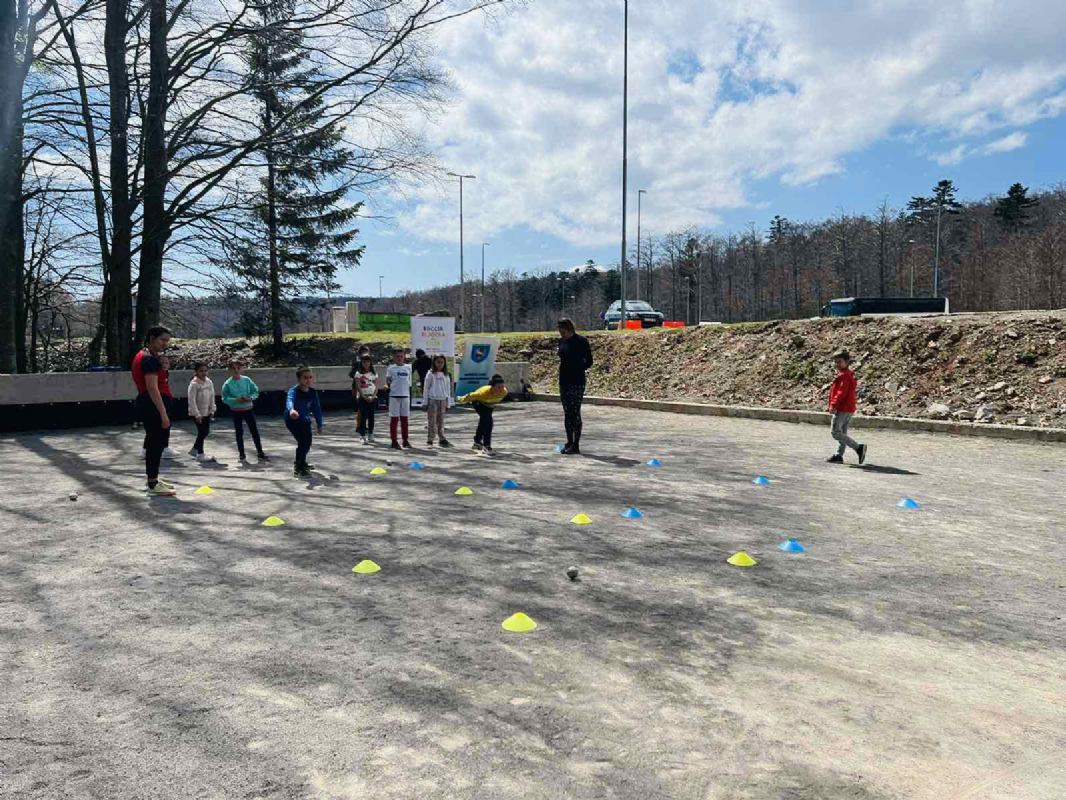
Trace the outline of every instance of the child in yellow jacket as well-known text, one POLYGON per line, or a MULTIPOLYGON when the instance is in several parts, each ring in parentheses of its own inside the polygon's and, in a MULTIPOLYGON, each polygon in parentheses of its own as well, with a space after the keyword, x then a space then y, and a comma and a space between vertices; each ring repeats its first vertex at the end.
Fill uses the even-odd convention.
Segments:
POLYGON ((507 397, 508 391, 502 375, 494 374, 488 384, 468 394, 457 398, 459 404, 471 404, 479 416, 479 420, 474 439, 473 451, 478 452, 483 452, 487 455, 494 455, 491 445, 493 426, 493 408, 507 397))

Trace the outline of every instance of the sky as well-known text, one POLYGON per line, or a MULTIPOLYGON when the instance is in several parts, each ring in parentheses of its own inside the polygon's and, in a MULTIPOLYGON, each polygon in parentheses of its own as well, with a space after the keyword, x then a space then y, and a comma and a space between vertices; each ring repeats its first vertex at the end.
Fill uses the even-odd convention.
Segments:
MULTIPOLYGON (((885 200, 897 209, 944 177, 953 179, 963 200, 1002 194, 1016 180, 1035 190, 1066 182, 1066 4, 1059 0, 1031 0, 1023 5, 995 0, 964 0, 935 4, 904 0, 632 0, 629 19, 628 239, 636 240, 638 188, 647 190, 641 201, 641 233, 655 235, 694 226, 706 232, 739 232, 753 223, 763 230, 776 213, 798 221, 873 211, 885 200)), ((435 42, 438 61, 449 70, 454 89, 442 113, 415 122, 444 169, 478 176, 463 186, 466 279, 479 277, 483 241, 487 274, 496 269, 564 269, 590 260, 618 264, 621 238, 622 0, 528 0, 492 17, 467 17, 439 30, 435 42)), ((340 278, 345 291, 362 295, 387 295, 454 282, 459 278, 458 182, 444 178, 368 198, 362 233, 367 247, 363 265, 340 278)))

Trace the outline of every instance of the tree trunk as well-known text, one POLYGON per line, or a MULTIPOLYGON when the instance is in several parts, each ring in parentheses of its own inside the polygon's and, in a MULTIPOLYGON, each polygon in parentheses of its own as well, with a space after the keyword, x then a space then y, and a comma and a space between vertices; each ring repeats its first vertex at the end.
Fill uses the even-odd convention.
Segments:
MULTIPOLYGON (((266 194, 269 259, 270 315, 273 351, 278 355, 282 352, 284 344, 281 309, 280 268, 278 248, 278 231, 276 195, 276 173, 275 154, 272 144, 268 141, 265 151, 267 167, 266 194)), ((267 131, 272 127, 272 117, 268 103, 265 118, 267 131)))
POLYGON ((149 88, 144 125, 144 187, 142 245, 140 256, 137 303, 137 341, 143 341, 148 328, 159 323, 160 313, 163 256, 169 233, 169 223, 166 217, 165 198, 168 159, 166 150, 165 123, 167 108, 167 79, 169 71, 169 58, 166 39, 167 12, 165 0, 150 0, 149 19, 149 88))
POLYGON ((16 323, 18 312, 17 298, 22 275, 24 256, 22 245, 22 178, 21 69, 16 57, 18 20, 16 14, 16 3, 6 0, 0 4, 0 373, 13 373, 17 370, 16 323))
POLYGON ((105 289, 106 316, 103 320, 107 339, 107 363, 112 366, 129 366, 134 352, 131 245, 133 205, 130 196, 128 152, 129 88, 126 64, 126 45, 128 0, 107 0, 104 39, 108 78, 110 147, 109 168, 111 203, 111 242, 105 265, 106 278, 105 289))

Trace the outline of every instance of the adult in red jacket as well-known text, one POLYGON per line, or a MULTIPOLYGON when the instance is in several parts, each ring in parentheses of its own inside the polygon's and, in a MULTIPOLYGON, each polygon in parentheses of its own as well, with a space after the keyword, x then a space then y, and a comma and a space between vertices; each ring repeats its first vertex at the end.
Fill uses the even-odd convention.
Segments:
POLYGON ((857 408, 857 382, 854 372, 850 370, 850 354, 844 349, 833 354, 833 359, 837 374, 831 386, 829 400, 829 410, 832 415, 832 436, 838 443, 838 452, 826 460, 830 463, 843 463, 843 456, 849 446, 858 454, 859 464, 865 463, 867 446, 857 442, 848 436, 850 421, 857 408))
POLYGON ((171 424, 167 399, 169 394, 168 377, 162 363, 162 353, 170 343, 171 333, 166 327, 156 326, 148 330, 145 348, 135 355, 131 368, 133 380, 138 392, 135 404, 145 429, 145 464, 148 494, 166 496, 175 494, 174 486, 159 478, 159 467, 164 449, 168 446, 171 424))

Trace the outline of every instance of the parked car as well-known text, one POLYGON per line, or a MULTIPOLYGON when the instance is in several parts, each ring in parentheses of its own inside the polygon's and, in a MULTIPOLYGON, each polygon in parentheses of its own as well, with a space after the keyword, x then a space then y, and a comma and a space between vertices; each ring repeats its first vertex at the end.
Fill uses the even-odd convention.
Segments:
MULTIPOLYGON (((663 326, 664 315, 656 310, 647 302, 636 300, 626 300, 626 316, 628 320, 640 320, 642 328, 663 326)), ((611 304, 603 315, 605 329, 616 328, 621 319, 621 299, 611 304)))

